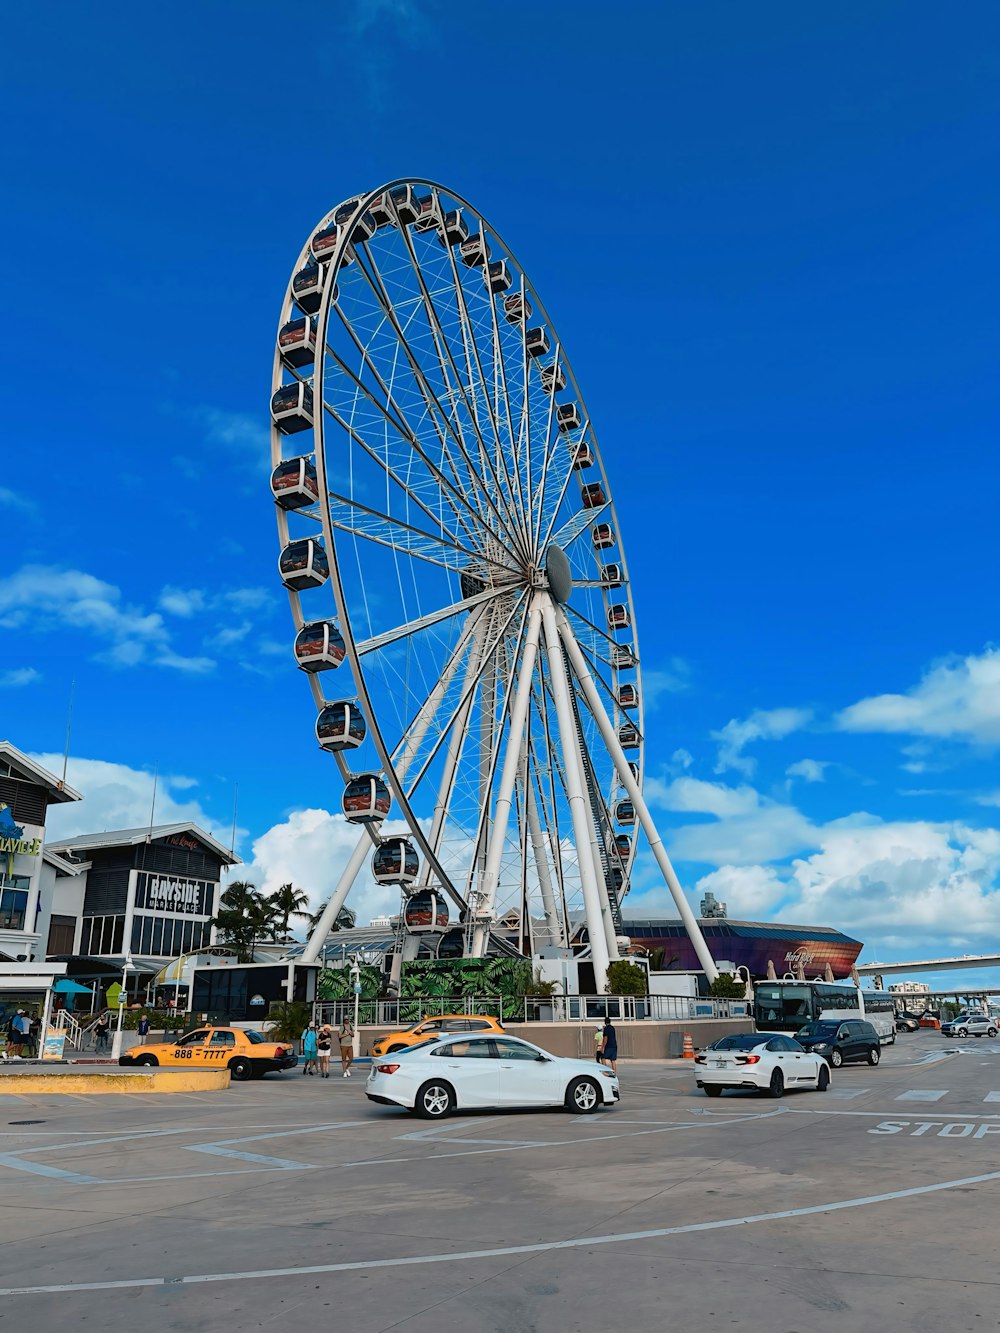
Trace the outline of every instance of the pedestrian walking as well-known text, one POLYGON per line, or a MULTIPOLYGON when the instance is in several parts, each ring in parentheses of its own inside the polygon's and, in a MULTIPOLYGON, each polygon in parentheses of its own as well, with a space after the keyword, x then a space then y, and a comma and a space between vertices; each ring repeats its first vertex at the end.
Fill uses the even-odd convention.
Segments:
POLYGON ((95 1046, 95 1052, 106 1051, 108 1047, 108 1036, 110 1028, 110 1024, 106 1016, 102 1015, 98 1020, 94 1028, 95 1046))
POLYGON ((598 1025, 595 1029, 594 1037, 595 1043, 595 1057, 598 1063, 603 1063, 602 1054, 604 1035, 602 1026, 598 1025))
POLYGON ((316 1071, 318 1048, 317 1031, 315 1022, 310 1022, 302 1034, 301 1038, 303 1061, 303 1075, 307 1074, 314 1075, 316 1071))
POLYGON ((613 1072, 617 1073, 616 1067, 617 1055, 617 1034, 609 1016, 604 1020, 603 1037, 601 1049, 601 1059, 603 1064, 610 1064, 613 1072))
POLYGON ((7 1026, 6 1039, 6 1052, 8 1056, 15 1058, 21 1058, 22 1048, 24 1044, 24 1031, 19 1020, 25 1011, 19 1009, 10 1019, 7 1026))
POLYGON ((142 1013, 137 1025, 137 1030, 140 1044, 144 1045, 150 1029, 150 1023, 146 1014, 142 1013))
POLYGON ((339 1028, 338 1035, 342 1065, 342 1078, 351 1078, 351 1066, 353 1062, 355 1030, 351 1019, 345 1016, 339 1028))
POLYGON ((319 1071, 321 1078, 330 1078, 330 1060, 333 1041, 333 1028, 328 1024, 324 1023, 319 1029, 317 1035, 317 1054, 319 1071))

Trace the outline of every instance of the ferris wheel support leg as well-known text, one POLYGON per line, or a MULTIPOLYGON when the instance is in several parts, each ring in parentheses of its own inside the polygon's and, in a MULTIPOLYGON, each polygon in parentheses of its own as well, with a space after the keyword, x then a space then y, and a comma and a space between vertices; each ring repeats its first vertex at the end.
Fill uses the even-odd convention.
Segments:
POLYGON ((483 891, 479 903, 480 918, 474 925, 471 957, 484 957, 489 937, 489 922, 493 912, 515 783, 520 769, 526 722, 542 625, 543 606, 548 594, 536 593, 529 614, 521 662, 510 719, 507 748, 494 810, 482 883, 483 891))
POLYGON ((353 884, 361 870, 372 845, 368 832, 364 831, 359 838, 357 845, 342 873, 326 907, 310 936, 300 961, 304 964, 315 963, 353 884))
POLYGON ((673 898, 689 937, 710 983, 719 976, 718 968, 687 900, 639 787, 630 769, 616 732, 606 712, 584 656, 576 641, 564 612, 559 610, 559 628, 570 662, 613 760, 620 779, 634 805, 640 823, 673 898))
POLYGON ((564 944, 563 934, 555 899, 537 803, 536 793, 530 782, 527 747, 521 755, 521 785, 523 790, 528 828, 532 846, 533 856, 538 876, 544 917, 550 944, 560 947, 564 944))
POLYGON ((583 786, 577 737, 573 719, 569 688, 553 602, 548 596, 543 603, 543 619, 550 681, 564 754, 567 789, 581 878, 587 927, 591 946, 591 955, 597 993, 604 993, 607 987, 608 947, 600 900, 597 874, 591 851, 590 812, 583 786))

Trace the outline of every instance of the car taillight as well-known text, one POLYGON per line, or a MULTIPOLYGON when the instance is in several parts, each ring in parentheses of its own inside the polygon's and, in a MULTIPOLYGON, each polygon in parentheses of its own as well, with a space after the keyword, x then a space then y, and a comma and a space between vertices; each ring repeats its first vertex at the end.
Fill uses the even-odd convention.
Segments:
POLYGON ((695 1056, 695 1064, 703 1064, 707 1063, 705 1055, 700 1054, 695 1056))
POLYGON ((736 1057, 736 1062, 744 1064, 754 1064, 759 1062, 761 1057, 755 1054, 736 1057))
POLYGON ((397 1071, 400 1066, 396 1063, 392 1063, 390 1064, 381 1064, 376 1066, 376 1071, 383 1074, 391 1074, 397 1071))
POLYGON ((275 1053, 275 1058, 283 1057, 286 1053, 286 1049, 282 1046, 276 1046, 275 1053))

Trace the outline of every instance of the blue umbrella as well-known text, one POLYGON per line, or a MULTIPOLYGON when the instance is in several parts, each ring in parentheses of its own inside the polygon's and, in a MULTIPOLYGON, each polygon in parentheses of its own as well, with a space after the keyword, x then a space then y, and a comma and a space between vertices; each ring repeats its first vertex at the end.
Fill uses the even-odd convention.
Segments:
POLYGON ((90 989, 75 982, 67 978, 59 978, 53 985, 52 991, 63 994, 84 994, 89 996, 91 993, 90 989))

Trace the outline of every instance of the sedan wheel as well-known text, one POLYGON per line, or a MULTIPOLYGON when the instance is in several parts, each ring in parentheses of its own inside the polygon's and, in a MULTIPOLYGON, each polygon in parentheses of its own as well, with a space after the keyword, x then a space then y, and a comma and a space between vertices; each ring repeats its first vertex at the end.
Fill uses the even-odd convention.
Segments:
POLYGON ((414 1109, 419 1117, 427 1119, 441 1119, 446 1117, 454 1107, 454 1093, 448 1084, 436 1081, 430 1081, 421 1086, 416 1096, 414 1109))
POLYGON ((820 1092, 826 1092, 830 1084, 830 1075, 829 1070, 824 1064, 819 1071, 817 1083, 817 1087, 820 1092))
POLYGON ((843 1063, 843 1056, 841 1050, 835 1049, 831 1052, 830 1063, 834 1068, 840 1068, 843 1063))
POLYGON ((872 1066, 878 1065, 880 1061, 880 1049, 877 1047, 872 1047, 868 1053, 868 1063, 872 1066))
POLYGON ((576 1080, 568 1087, 566 1095, 566 1105, 567 1109, 583 1114, 591 1114, 597 1111, 601 1103, 601 1090, 592 1079, 582 1078, 576 1080))
POLYGON ((996 1037, 998 1033, 998 1029, 994 1027, 990 1027, 988 1030, 988 1036, 992 1038, 996 1037))
POLYGON ((968 1037, 968 1030, 965 1028, 960 1028, 956 1030, 956 1035, 962 1038, 968 1037))
POLYGON ((768 1090, 771 1097, 777 1099, 782 1097, 784 1092, 784 1079, 781 1070, 775 1069, 772 1073, 768 1090))
POLYGON ((706 1095, 710 1097, 720 1097, 722 1093, 722 1089, 721 1086, 715 1085, 704 1085, 703 1089, 706 1095))

